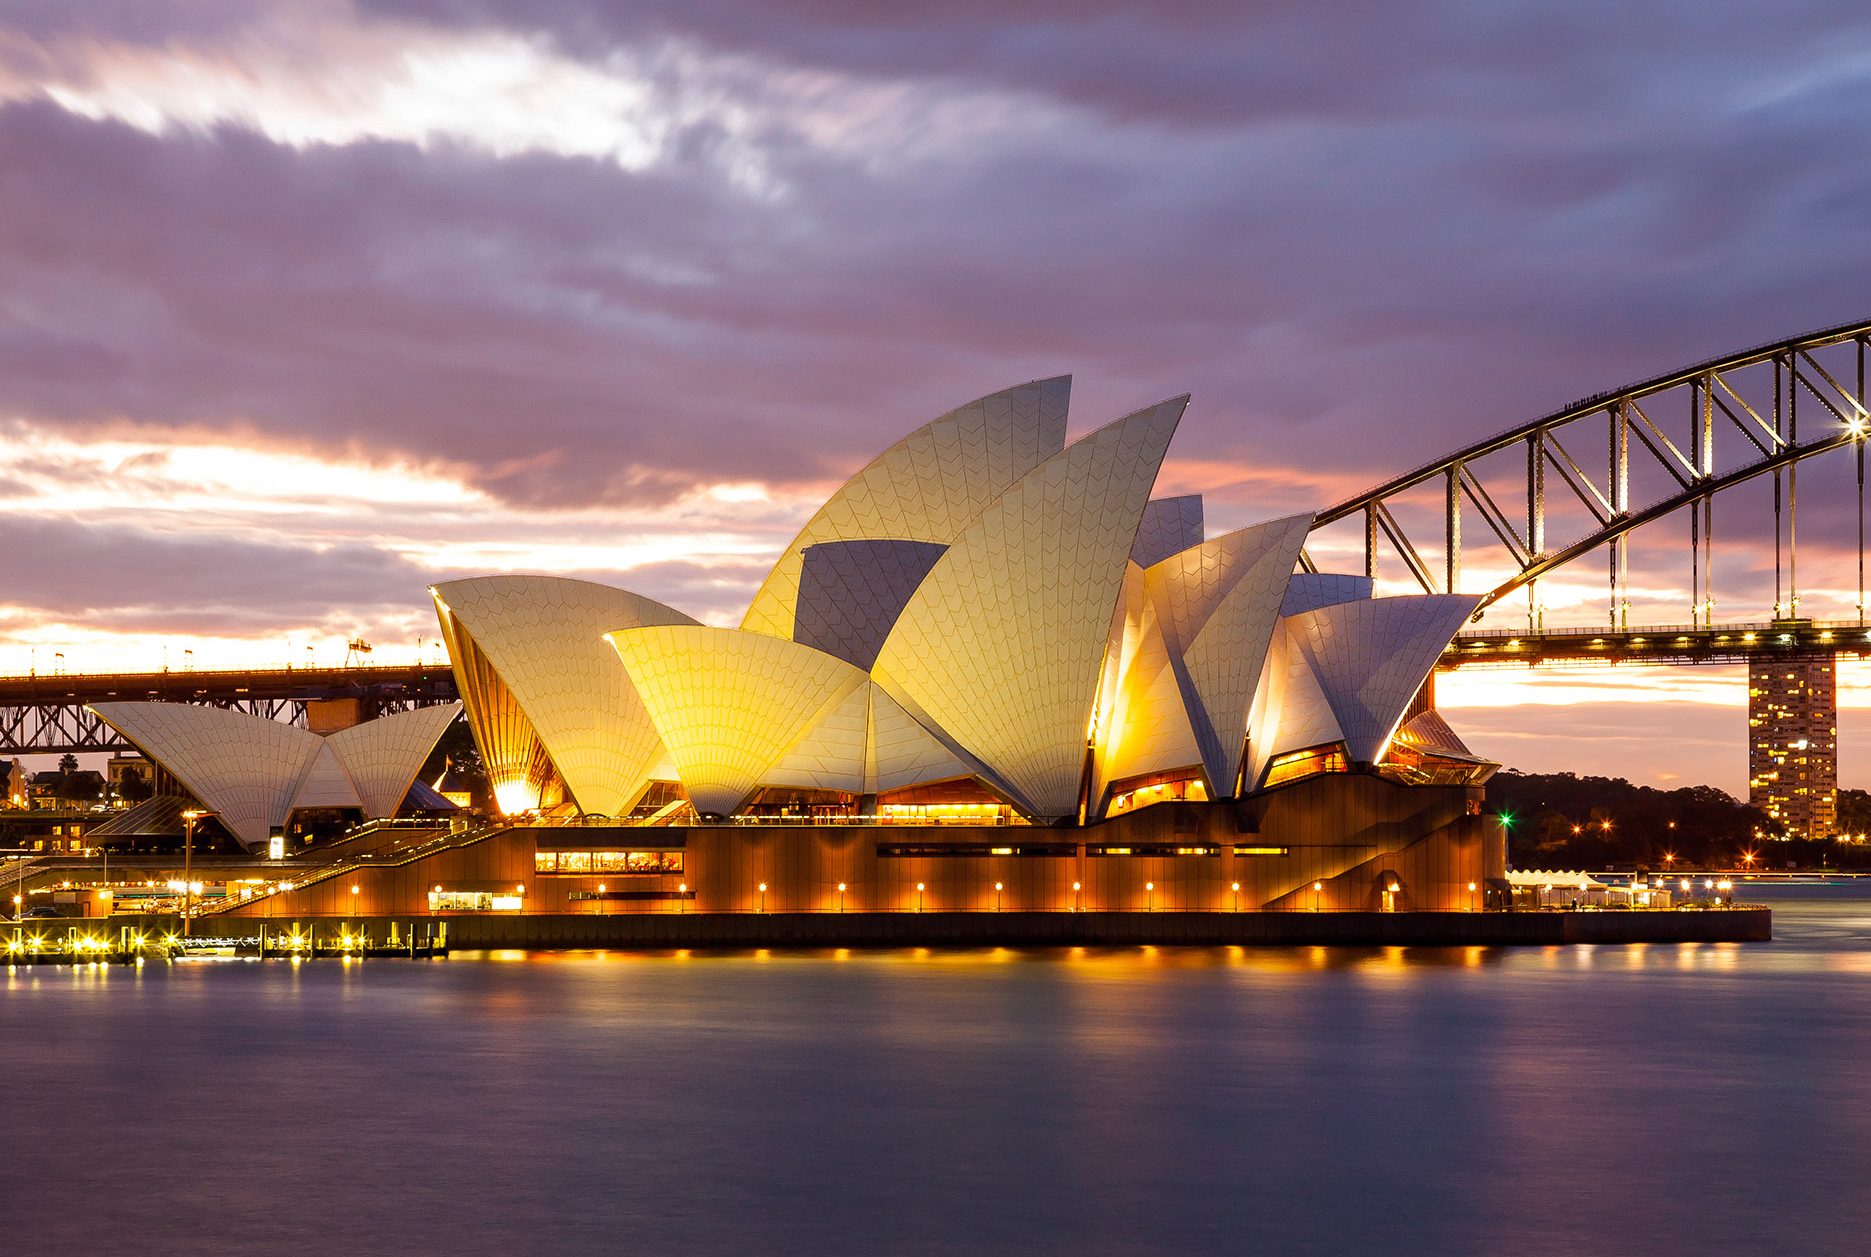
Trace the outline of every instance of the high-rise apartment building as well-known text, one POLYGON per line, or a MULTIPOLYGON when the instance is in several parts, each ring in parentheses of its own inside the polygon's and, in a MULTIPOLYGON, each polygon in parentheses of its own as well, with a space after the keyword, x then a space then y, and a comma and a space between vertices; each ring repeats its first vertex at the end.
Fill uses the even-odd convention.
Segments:
POLYGON ((1804 837, 1829 837, 1836 827, 1837 783, 1836 682, 1834 656, 1824 654, 1775 657, 1757 655, 1749 664, 1750 805, 1769 814, 1782 832, 1804 837))

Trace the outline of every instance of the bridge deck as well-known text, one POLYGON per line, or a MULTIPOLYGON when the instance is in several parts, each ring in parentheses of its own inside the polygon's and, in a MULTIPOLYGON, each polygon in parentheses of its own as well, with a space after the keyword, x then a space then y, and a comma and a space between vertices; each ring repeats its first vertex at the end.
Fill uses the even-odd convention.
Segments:
POLYGON ((1834 653, 1863 656, 1871 653, 1871 624, 1856 622, 1779 621, 1770 623, 1708 626, 1646 626, 1623 629, 1556 629, 1537 632, 1490 630, 1459 633, 1437 665, 1441 671, 1478 667, 1615 665, 1620 663, 1677 665, 1743 662, 1759 656, 1834 653))

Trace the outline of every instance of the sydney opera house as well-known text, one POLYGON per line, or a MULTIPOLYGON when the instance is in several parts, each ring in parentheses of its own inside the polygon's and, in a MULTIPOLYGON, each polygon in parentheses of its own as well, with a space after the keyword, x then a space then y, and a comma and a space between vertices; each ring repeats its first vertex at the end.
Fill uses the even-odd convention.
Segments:
MULTIPOLYGON (((1299 514, 1208 537, 1200 497, 1151 497, 1187 398, 1152 405, 1067 443, 1068 377, 1027 383, 968 403, 914 431, 863 467, 812 516, 767 575, 737 627, 713 626, 638 593, 554 576, 499 575, 440 583, 432 592, 459 691, 500 814, 465 843, 326 903, 308 886, 293 910, 437 911, 492 901, 531 912, 1476 908, 1503 870, 1500 838, 1480 817, 1480 786, 1495 766, 1470 752, 1432 707, 1431 669, 1477 602, 1468 596, 1375 597, 1370 578, 1314 573, 1302 554, 1312 517, 1299 514)), ((310 746, 296 729, 266 735, 248 752, 241 836, 260 835, 307 801, 352 799, 383 815, 447 719, 422 712, 372 722, 310 746)), ((203 796, 227 793, 228 756, 203 743, 190 765, 154 716, 129 704, 99 712, 203 796)))

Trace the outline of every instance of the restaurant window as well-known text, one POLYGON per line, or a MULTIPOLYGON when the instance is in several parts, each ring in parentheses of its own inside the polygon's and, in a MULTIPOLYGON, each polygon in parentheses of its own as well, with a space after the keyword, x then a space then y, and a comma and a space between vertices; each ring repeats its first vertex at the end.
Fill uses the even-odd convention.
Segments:
POLYGON ((582 875, 601 874, 678 874, 684 871, 684 854, 676 851, 537 851, 534 867, 537 873, 582 875))
POLYGON ((1265 785, 1271 787, 1302 778, 1324 773, 1343 773, 1350 769, 1343 743, 1333 743, 1276 756, 1267 770, 1265 785))

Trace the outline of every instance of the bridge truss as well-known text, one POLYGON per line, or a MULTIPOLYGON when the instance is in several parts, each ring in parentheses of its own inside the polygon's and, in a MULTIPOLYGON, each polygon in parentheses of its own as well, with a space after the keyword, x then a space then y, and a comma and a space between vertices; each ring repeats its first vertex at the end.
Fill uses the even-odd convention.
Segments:
POLYGON ((1482 609, 1526 587, 1529 631, 1545 628, 1537 585, 1542 577, 1601 548, 1607 553, 1608 621, 1612 629, 1629 629, 1629 536, 1634 530, 1680 512, 1688 518, 1692 624, 1712 627, 1716 608, 1712 576, 1716 497, 1761 477, 1771 477, 1775 565, 1774 620, 1798 617, 1798 472, 1804 460, 1840 451, 1856 457, 1857 613, 1865 620, 1864 520, 1865 446, 1871 427, 1866 398, 1866 355, 1871 323, 1854 323, 1754 348, 1586 399, 1393 478, 1318 514, 1314 532, 1353 520, 1361 523, 1365 573, 1377 577, 1381 551, 1393 556, 1425 592, 1461 590, 1464 542, 1480 539, 1511 558, 1511 574, 1486 588, 1482 609), (1425 493, 1438 498, 1439 527, 1401 509, 1406 499, 1419 505, 1425 493))
POLYGON ((353 699, 358 720, 453 701, 456 697, 453 673, 445 666, 409 664, 365 667, 195 671, 119 674, 0 676, 0 755, 77 753, 128 750, 130 746, 86 708, 89 703, 109 701, 170 701, 210 705, 304 726, 310 704, 353 699))

